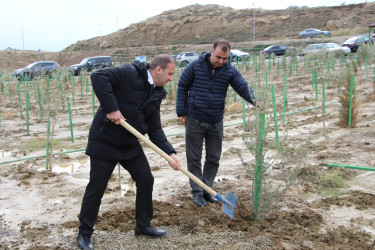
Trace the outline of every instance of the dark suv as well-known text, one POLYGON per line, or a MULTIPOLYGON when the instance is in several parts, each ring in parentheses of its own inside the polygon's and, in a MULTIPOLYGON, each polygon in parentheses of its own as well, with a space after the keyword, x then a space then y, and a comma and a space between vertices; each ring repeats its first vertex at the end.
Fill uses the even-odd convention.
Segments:
POLYGON ((373 42, 368 37, 362 36, 356 36, 358 37, 353 37, 346 40, 342 45, 343 46, 350 48, 351 52, 357 52, 357 51, 361 45, 369 43, 372 44, 373 42))
POLYGON ((83 70, 85 70, 89 72, 94 69, 104 68, 107 67, 111 67, 114 65, 110 56, 99 56, 95 57, 92 57, 84 58, 79 64, 71 65, 68 70, 74 73, 74 75, 80 75, 83 70))
POLYGON ((56 71, 56 69, 60 68, 60 66, 57 62, 53 61, 38 61, 40 62, 35 62, 31 64, 30 64, 24 68, 16 70, 17 71, 13 72, 13 77, 20 78, 24 78, 30 80, 37 76, 47 75, 51 75, 52 73, 56 71))

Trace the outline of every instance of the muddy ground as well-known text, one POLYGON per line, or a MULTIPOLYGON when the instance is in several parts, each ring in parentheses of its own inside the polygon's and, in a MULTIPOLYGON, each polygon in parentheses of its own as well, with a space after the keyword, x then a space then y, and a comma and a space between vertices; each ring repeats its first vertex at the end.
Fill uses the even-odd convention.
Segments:
MULTIPOLYGON (((167 235, 159 239, 134 236, 135 189, 134 184, 126 171, 115 169, 103 199, 93 238, 96 249, 298 249, 375 249, 375 206, 374 171, 330 168, 326 164, 333 163, 356 166, 375 167, 375 132, 374 128, 375 100, 373 81, 374 65, 358 68, 356 83, 359 105, 358 122, 354 128, 344 128, 340 126, 340 107, 338 91, 333 82, 326 89, 326 110, 324 130, 321 108, 317 108, 322 102, 321 76, 328 76, 326 68, 319 77, 319 96, 317 100, 312 86, 310 71, 300 58, 298 80, 295 72, 288 76, 287 85, 288 106, 284 124, 278 119, 281 138, 286 135, 293 144, 302 144, 310 139, 311 143, 302 166, 301 182, 288 190, 282 200, 261 221, 255 221, 252 206, 253 177, 243 165, 237 154, 237 149, 241 151, 246 162, 254 163, 254 155, 248 151, 242 140, 243 130, 243 117, 241 100, 238 96, 236 105, 232 91, 226 108, 224 139, 221 164, 213 189, 223 196, 229 191, 238 197, 240 207, 236 210, 235 219, 229 218, 222 210, 222 204, 209 204, 205 207, 198 208, 192 201, 187 177, 178 171, 173 171, 166 162, 149 148, 144 147, 155 177, 154 194, 154 213, 153 225, 167 230, 167 235), (344 183, 341 188, 330 188, 331 194, 324 193, 319 181, 328 174, 339 172, 343 177, 344 183)), ((80 206, 89 175, 89 159, 84 153, 89 128, 93 116, 91 90, 80 92, 79 78, 75 78, 75 103, 71 105, 74 136, 74 144, 72 140, 67 109, 60 110, 55 128, 54 137, 57 142, 54 149, 55 154, 52 159, 52 170, 45 170, 46 122, 41 120, 35 91, 30 90, 31 102, 29 134, 26 127, 25 95, 21 95, 23 118, 20 117, 16 83, 11 83, 12 107, 7 86, 0 96, 1 119, 0 134, 0 189, 0 248, 5 249, 74 249, 80 206)), ((162 122, 169 139, 182 159, 182 165, 186 166, 185 154, 184 127, 178 123, 175 112, 174 102, 172 98, 162 103, 162 122)), ((268 75, 268 84, 274 84, 278 109, 282 107, 283 93, 283 75, 277 75, 277 63, 268 75)), ((249 68, 238 66, 250 84, 258 79, 251 64, 249 68)), ((280 170, 276 166, 269 171, 276 185, 280 179, 280 170)), ((254 108, 246 105, 246 116, 254 117, 254 108)), ((262 72, 261 84, 265 84, 265 78, 262 72)), ((338 60, 335 69, 339 70, 338 60)))

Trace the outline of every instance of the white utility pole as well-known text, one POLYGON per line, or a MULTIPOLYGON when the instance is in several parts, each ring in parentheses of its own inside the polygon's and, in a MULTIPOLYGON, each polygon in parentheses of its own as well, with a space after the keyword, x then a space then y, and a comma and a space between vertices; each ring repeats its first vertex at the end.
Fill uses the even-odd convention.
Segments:
POLYGON ((255 42, 255 5, 253 2, 253 42, 255 42))
POLYGON ((98 24, 100 29, 100 51, 102 49, 101 36, 101 24, 98 24))
POLYGON ((25 49, 24 46, 24 41, 23 28, 22 19, 21 22, 21 29, 22 37, 23 51, 25 49))

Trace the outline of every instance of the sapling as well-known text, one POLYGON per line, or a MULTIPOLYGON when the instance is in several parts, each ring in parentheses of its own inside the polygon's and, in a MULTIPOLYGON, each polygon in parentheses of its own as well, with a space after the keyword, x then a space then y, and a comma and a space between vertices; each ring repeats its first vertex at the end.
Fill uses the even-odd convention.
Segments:
POLYGON ((345 81, 340 91, 339 101, 341 105, 340 112, 340 120, 339 125, 343 127, 354 127, 359 121, 359 103, 357 99, 357 96, 355 82, 355 75, 351 71, 347 71, 345 77, 346 75, 345 81))
POLYGON ((274 208, 281 201, 287 190, 300 181, 297 179, 302 160, 306 154, 308 146, 304 145, 298 148, 293 146, 289 143, 286 135, 282 138, 278 146, 274 137, 270 138, 267 137, 273 128, 271 127, 273 121, 271 93, 269 89, 263 89, 259 87, 256 92, 260 101, 252 118, 246 121, 245 131, 243 134, 243 140, 247 148, 255 157, 255 161, 251 162, 246 162, 242 156, 241 150, 237 150, 238 155, 243 165, 246 169, 247 173, 254 176, 252 192, 251 194, 252 200, 252 209, 255 215, 255 219, 258 221, 265 217, 270 210, 274 208), (277 184, 271 176, 277 174, 277 184))
POLYGON ((57 82, 56 78, 51 79, 45 78, 40 78, 39 81, 40 91, 41 105, 43 114, 46 114, 47 124, 47 132, 48 136, 47 147, 47 152, 48 158, 45 160, 47 161, 46 168, 51 169, 49 166, 52 166, 52 153, 53 151, 52 144, 54 133, 54 129, 57 122, 58 115, 62 110, 64 101, 65 103, 66 96, 69 92, 69 82, 64 77, 60 84, 57 82))

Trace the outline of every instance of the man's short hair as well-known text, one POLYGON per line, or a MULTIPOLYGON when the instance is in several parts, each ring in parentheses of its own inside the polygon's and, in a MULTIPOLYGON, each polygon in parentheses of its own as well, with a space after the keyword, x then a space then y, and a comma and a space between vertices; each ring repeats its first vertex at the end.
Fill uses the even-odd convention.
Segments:
POLYGON ((214 52, 215 50, 218 46, 219 46, 223 52, 226 52, 228 49, 231 50, 231 47, 228 41, 224 39, 221 38, 221 39, 216 40, 213 45, 212 49, 213 49, 214 52))
POLYGON ((175 63, 175 62, 172 57, 166 54, 162 54, 160 55, 156 55, 158 56, 154 57, 150 64, 150 69, 154 69, 158 66, 162 66, 161 67, 164 71, 170 63, 175 63))

